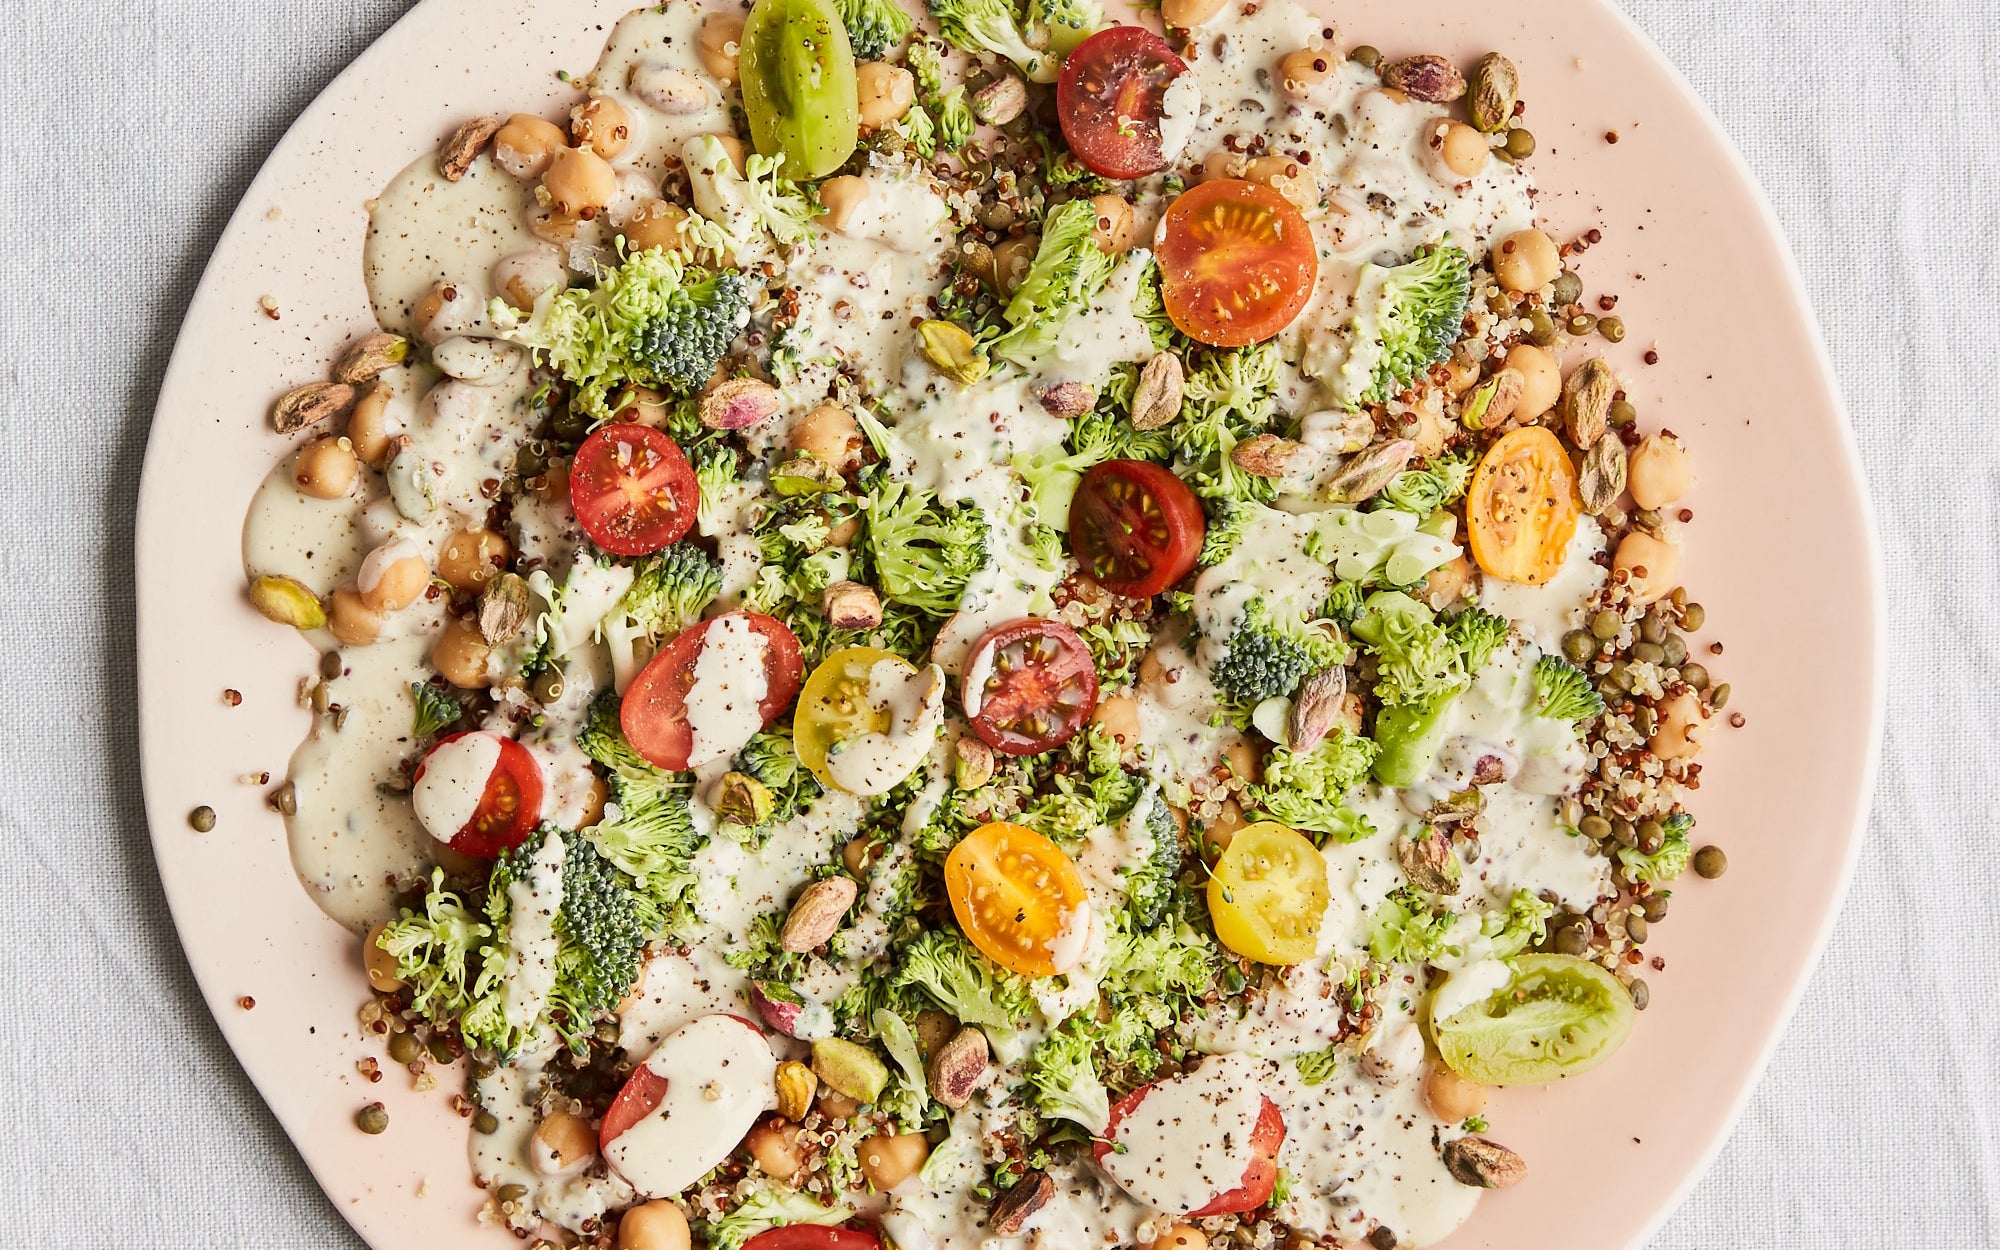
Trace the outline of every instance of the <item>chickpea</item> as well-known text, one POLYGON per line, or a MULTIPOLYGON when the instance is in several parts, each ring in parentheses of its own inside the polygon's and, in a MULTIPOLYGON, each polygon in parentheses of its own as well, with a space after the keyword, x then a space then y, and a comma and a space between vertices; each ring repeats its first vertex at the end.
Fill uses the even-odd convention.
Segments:
POLYGON ((337 641, 346 646, 361 646, 370 645, 377 641, 383 622, 380 614, 363 602, 359 592, 352 588, 343 588, 335 591, 330 598, 327 610, 327 627, 337 641))
POLYGON ((1359 695, 1349 691, 1343 697, 1336 724, 1355 734, 1360 734, 1366 706, 1359 695))
POLYGON ((377 612, 392 612, 408 607, 422 595, 430 583, 431 570, 412 543, 400 540, 376 548, 363 561, 356 581, 363 604, 377 612))
POLYGON ((621 393, 616 402, 615 422, 641 425, 655 429, 664 430, 671 415, 671 406, 664 394, 654 388, 634 386, 621 393))
POLYGON ((1561 396, 1562 381, 1558 365, 1552 353, 1531 344, 1522 343, 1509 350, 1503 367, 1517 370, 1524 379, 1521 397, 1512 415, 1516 422, 1531 423, 1550 411, 1561 396))
POLYGON ((560 247, 567 247, 577 238, 579 219, 571 215, 558 212, 550 208, 538 206, 529 210, 527 220, 530 233, 542 241, 560 247))
POLYGON ((1249 784, 1254 784, 1261 780, 1261 754, 1247 737, 1238 737, 1224 746, 1223 759, 1232 777, 1249 784))
POLYGON ((492 152, 494 162, 509 173, 523 179, 537 177, 547 170, 556 153, 565 147, 565 137, 560 127, 546 119, 526 114, 515 114, 495 134, 492 152))
POLYGON ((377 467, 386 461, 390 451, 392 438, 388 425, 387 405, 394 392, 387 382, 378 378, 360 395, 348 414, 347 439, 353 452, 362 463, 377 467))
POLYGON ((1495 277, 1502 289, 1517 293, 1534 291, 1554 281, 1560 274, 1562 267, 1559 250, 1551 238, 1539 229, 1529 228, 1508 236, 1495 247, 1490 258, 1495 277))
POLYGON ((1201 846, 1206 853, 1218 854, 1228 846, 1234 835, 1248 823, 1240 806, 1234 799, 1224 799, 1216 816, 1206 821, 1201 837, 1201 846))
POLYGON ((1196 173, 1196 182, 1202 182, 1218 179, 1241 179, 1246 178, 1250 159, 1224 148, 1218 148, 1204 158, 1196 173))
POLYGON ((1136 228, 1132 204, 1123 196, 1109 193, 1093 197, 1092 204, 1096 220, 1092 236, 1102 249, 1112 254, 1122 254, 1131 250, 1136 240, 1136 228))
POLYGON ((848 874, 861 879, 881 854, 882 844, 873 838, 862 836, 851 839, 842 846, 842 863, 848 874))
POLYGON ((1160 11, 1163 24, 1183 30, 1192 30, 1216 16, 1224 8, 1225 0, 1162 0, 1160 11))
POLYGON ((537 1171, 547 1175, 558 1175, 580 1166, 596 1155, 597 1135, 586 1120, 565 1110, 558 1110, 541 1120, 533 1135, 532 1160, 537 1171))
POLYGON ((1470 563, 1461 555, 1435 569, 1427 576, 1420 596, 1436 610, 1441 610, 1458 599, 1465 593, 1470 580, 1470 563))
POLYGON ((299 492, 314 498, 329 500, 344 497, 351 491, 359 471, 359 460, 348 438, 328 435, 312 440, 300 449, 294 460, 293 479, 299 492))
POLYGON ((804 1165, 804 1155, 800 1143, 801 1127, 775 1117, 762 1120, 746 1137, 745 1144, 756 1166, 768 1175, 781 1180, 791 1180, 804 1165))
POLYGON ((1692 758, 1702 750, 1707 731, 1701 704, 1694 692, 1684 690, 1658 705, 1655 731, 1648 741, 1648 748, 1659 758, 1668 760, 1692 758))
POLYGON ((790 445, 795 452, 806 454, 832 466, 846 476, 860 467, 863 443, 859 426, 850 409, 837 403, 828 402, 817 405, 792 423, 789 438, 790 445))
POLYGON ((1666 596, 1677 583, 1681 552, 1675 544, 1635 530, 1621 540, 1614 554, 1613 573, 1622 570, 1629 574, 1628 588, 1635 603, 1650 604, 1666 596))
POLYGON ((1437 123, 1432 133, 1431 145, 1443 166, 1451 173, 1466 178, 1474 177, 1485 168, 1490 156, 1490 148, 1485 136, 1474 128, 1461 122, 1445 120, 1437 123))
POLYGON ((682 1210, 670 1200, 656 1199, 626 1211, 619 1219, 617 1227, 616 1250, 689 1250, 691 1243, 689 1224, 682 1210))
POLYGON ((744 176, 747 171, 747 152, 742 140, 733 134, 718 133, 712 135, 728 158, 736 173, 744 176))
POLYGON ((1332 51, 1324 47, 1305 47, 1286 54, 1279 62, 1280 78, 1286 93, 1297 94, 1327 79, 1333 74, 1338 59, 1332 51))
POLYGON ((1245 169, 1244 176, 1250 180, 1271 187, 1302 211, 1317 208, 1320 196, 1317 180, 1309 169, 1293 158, 1275 154, 1253 159, 1245 169))
POLYGON ((1437 1118, 1448 1123, 1456 1123, 1483 1112, 1487 1102, 1487 1087, 1463 1078, 1442 1062, 1433 1061, 1427 1068, 1423 1080, 1423 1093, 1426 1104, 1437 1118))
POLYGON ((1200 1228, 1188 1223, 1176 1223, 1157 1236, 1150 1244, 1150 1250, 1206 1250, 1208 1243, 1206 1235, 1200 1228))
POLYGON ((606 96, 594 96, 573 109, 571 115, 571 132, 578 148, 586 148, 607 161, 616 158, 629 144, 632 132, 630 114, 616 99, 606 96))
POLYGON ((1112 695, 1100 699, 1092 716, 1092 723, 1101 728, 1115 741, 1128 746, 1136 746, 1140 739, 1140 726, 1138 704, 1135 698, 1128 695, 1112 695))
POLYGON ((373 927, 364 938, 362 961, 365 973, 371 988, 380 993, 392 993, 404 987, 397 973, 397 959, 379 945, 380 939, 387 926, 385 922, 373 927))
POLYGON ((465 594, 475 593, 494 577, 511 554, 511 547, 507 540, 496 532, 482 528, 459 530, 445 543, 436 573, 456 591, 465 594))
POLYGON ((1480 383, 1482 376, 1481 368, 1478 362, 1465 355, 1453 354, 1446 363, 1447 377, 1447 387, 1454 396, 1462 396, 1480 383))
POLYGON ((842 1094, 822 1084, 815 1099, 815 1106, 822 1114, 835 1119, 849 1119, 858 1112, 861 1104, 847 1095, 842 1094))
POLYGON ((620 228, 630 250, 637 252, 657 248, 667 251, 681 250, 684 244, 682 229, 689 216, 683 208, 659 199, 652 199, 639 203, 620 228))
POLYGON ((475 292, 452 283, 440 282, 432 287, 417 303, 411 313, 412 326, 418 338, 433 346, 476 326, 484 311, 482 304, 475 292))
POLYGON ((858 1151, 862 1171, 877 1192, 889 1192, 915 1172, 927 1158, 930 1150, 928 1142, 922 1132, 896 1135, 880 1134, 861 1141, 858 1151))
POLYGON ((603 778, 593 775, 586 793, 579 818, 576 823, 576 829, 588 829, 601 822, 609 796, 608 787, 603 778))
POLYGON ((616 189, 616 172, 604 159, 586 148, 565 148, 556 154, 543 176, 542 185, 549 195, 549 206, 556 214, 590 221, 608 205, 616 189))
POLYGON ((1693 485, 1691 459, 1684 445, 1672 435, 1657 434, 1646 436, 1632 452, 1628 467, 1628 487, 1635 503, 1642 509, 1658 509, 1681 499, 1693 485))
POLYGON ((997 294, 1009 297, 1028 272, 1039 244, 1038 236, 1025 235, 1004 240, 992 248, 997 294))
POLYGON ((948 1013, 935 1009, 927 1009, 918 1013, 913 1026, 923 1054, 928 1057, 958 1032, 960 1026, 958 1021, 948 1013))
POLYGON ((827 180, 820 185, 818 193, 820 203, 825 210, 820 222, 828 229, 837 232, 844 232, 853 221, 857 210, 868 200, 870 189, 865 179, 852 175, 842 175, 827 180))
POLYGON ((910 71, 900 66, 878 61, 861 63, 856 69, 860 125, 865 130, 879 129, 903 117, 915 102, 915 80, 910 71))
POLYGON ((430 659, 437 672, 454 685, 466 689, 481 689, 491 684, 486 669, 491 652, 474 622, 454 617, 447 621, 432 648, 430 659))
POLYGON ((828 548, 845 548, 850 546, 859 535, 860 521, 858 516, 850 516, 832 525, 830 529, 823 549, 828 548))
POLYGON ((704 20, 699 31, 697 43, 699 55, 704 68, 710 75, 725 83, 732 83, 738 80, 740 49, 745 27, 745 18, 739 14, 711 13, 704 20))
POLYGON ((537 300, 546 292, 564 287, 567 282, 567 273, 559 253, 552 247, 537 247, 508 255, 495 263, 491 276, 493 288, 513 307, 524 312, 531 310, 537 300))

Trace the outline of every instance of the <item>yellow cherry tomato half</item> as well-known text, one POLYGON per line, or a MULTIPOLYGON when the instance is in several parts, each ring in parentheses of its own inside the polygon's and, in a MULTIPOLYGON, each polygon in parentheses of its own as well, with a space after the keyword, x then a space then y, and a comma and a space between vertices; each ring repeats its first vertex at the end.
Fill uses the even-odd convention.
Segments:
POLYGON ((854 740, 869 732, 888 732, 891 727, 892 712, 869 698, 871 674, 876 664, 888 661, 910 672, 916 671, 909 661, 884 649, 858 646, 841 649, 828 655, 807 679, 800 692, 794 718, 794 744, 800 762, 829 789, 840 790, 827 768, 827 757, 837 743, 854 740))
POLYGON ((1089 911, 1084 881, 1074 863, 1051 840, 1021 825, 996 821, 979 827, 953 847, 944 865, 944 884, 955 916, 969 939, 986 956, 1011 971, 1028 976, 1043 976, 1074 967, 1088 938, 1089 911))
POLYGON ((1290 965, 1310 960, 1316 955, 1321 922, 1329 902, 1325 860, 1313 842, 1283 824, 1268 821, 1251 824, 1237 831, 1214 866, 1207 888, 1208 905, 1218 940, 1235 953, 1265 964, 1290 965))
POLYGON ((1547 428, 1532 426, 1510 431, 1490 446, 1477 467, 1465 501, 1472 553, 1485 574, 1515 583, 1544 584, 1559 571, 1576 528, 1581 507, 1575 468, 1556 435, 1547 428))

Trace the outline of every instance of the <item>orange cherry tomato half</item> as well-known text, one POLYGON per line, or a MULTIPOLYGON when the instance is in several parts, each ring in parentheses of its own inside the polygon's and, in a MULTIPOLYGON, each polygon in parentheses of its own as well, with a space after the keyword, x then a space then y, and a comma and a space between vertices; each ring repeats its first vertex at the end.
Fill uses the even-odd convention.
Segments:
POLYGON ((959 842, 947 856, 943 878, 953 912, 965 934, 980 951, 1002 967, 1026 976, 1046 976, 1075 966, 1088 940, 1088 900, 1083 879, 1073 862, 1051 840, 1021 825, 999 822, 981 826, 959 842))
MULTIPOLYGON (((1274 1193, 1278 1169, 1276 1159, 1286 1135, 1282 1112, 1270 1098, 1264 1097, 1250 1138, 1254 1156, 1247 1164, 1239 1185, 1185 1216, 1189 1219, 1249 1211, 1266 1204, 1274 1193)), ((1161 1082, 1155 1081, 1134 1090, 1113 1104, 1105 1133, 1093 1146, 1094 1157, 1102 1159, 1112 1151, 1116 1132, 1121 1121, 1138 1110, 1148 1094, 1161 1082)))
POLYGON ((648 662, 627 688, 620 710, 621 728, 634 749, 655 766, 672 772, 689 769, 694 742, 686 702, 697 678, 697 663, 711 630, 732 617, 743 619, 764 641, 762 662, 765 690, 758 706, 762 722, 766 726, 783 713, 800 690, 804 660, 798 639, 783 622, 764 614, 740 611, 704 621, 680 633, 648 662))
POLYGON ((1472 554, 1484 573, 1506 581, 1527 584, 1545 584, 1560 570, 1576 528, 1581 505, 1575 468, 1557 436, 1546 427, 1530 426, 1507 432, 1488 449, 1477 466, 1465 502, 1472 554))
POLYGON ((1097 702, 1098 686, 1095 665, 1085 642, 1065 624, 1042 618, 1024 618, 993 628, 974 645, 964 671, 964 705, 970 726, 980 739, 1002 753, 1019 756, 1037 754, 1062 744, 1086 724, 1097 702))
POLYGON ((430 759, 460 740, 477 735, 498 741, 500 751, 483 785, 477 805, 463 826, 444 841, 453 849, 475 857, 495 858, 524 842, 540 824, 544 793, 543 772, 530 751, 518 741, 498 734, 475 730, 451 734, 437 740, 413 773, 413 784, 422 782, 430 759))
POLYGON ((600 427, 580 444, 570 470, 570 498, 579 523, 596 546, 617 555, 637 556, 663 549, 688 533, 696 521, 700 490, 693 469, 678 445, 663 432, 635 424, 613 424, 600 427))
POLYGON ((1077 159, 1101 177, 1123 180, 1148 176, 1165 168, 1161 124, 1166 86, 1188 67, 1161 36, 1136 25, 1114 25, 1087 38, 1065 57, 1057 88, 1058 115, 1063 136, 1077 159))
POLYGON ((1175 199, 1166 212, 1158 254, 1165 308, 1174 324, 1192 339, 1214 346, 1243 346, 1270 338, 1291 323, 1311 297, 1319 264, 1310 228, 1296 207, 1270 187, 1241 180, 1219 179, 1194 186, 1175 199))
POLYGON ((1086 471, 1072 502, 1068 520, 1072 550, 1087 575, 1118 595, 1143 599, 1167 590, 1194 568, 1205 536, 1205 520, 1198 500, 1187 486, 1168 469, 1146 461, 1112 460, 1086 471))

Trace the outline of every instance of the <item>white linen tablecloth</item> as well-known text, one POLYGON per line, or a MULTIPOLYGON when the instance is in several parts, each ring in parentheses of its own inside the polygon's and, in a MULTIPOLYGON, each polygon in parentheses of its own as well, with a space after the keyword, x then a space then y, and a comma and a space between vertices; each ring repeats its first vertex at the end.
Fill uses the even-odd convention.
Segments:
MULTIPOLYGON (((234 1063, 196 992, 156 882, 141 811, 133 706, 132 533, 135 491, 154 396, 187 300, 227 216, 282 130, 332 76, 401 14, 409 0, 3 0, 0 10, 0 651, 0 749, 12 763, 0 782, 5 898, 0 965, 0 1243, 23 1247, 359 1248, 234 1063)), ((1855 888, 1815 981, 1735 1137, 1657 1247, 1989 1247, 2000 1243, 2000 740, 1994 728, 2000 656, 2000 282, 2000 0, 1621 0, 1712 104, 1770 194, 1800 260, 1853 412, 1888 555, 1892 647, 1887 757, 1855 888)), ((1524 4, 1524 20, 1558 20, 1566 0, 1524 4)))

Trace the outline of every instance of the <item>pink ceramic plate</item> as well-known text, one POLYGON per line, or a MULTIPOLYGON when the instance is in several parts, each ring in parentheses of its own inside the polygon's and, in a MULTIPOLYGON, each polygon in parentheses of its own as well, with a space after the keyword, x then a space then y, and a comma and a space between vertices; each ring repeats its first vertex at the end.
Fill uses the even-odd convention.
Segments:
MULTIPOLYGON (((1636 1247, 1692 1185, 1726 1135, 1806 982, 1850 875, 1867 808, 1882 717, 1882 573, 1858 463, 1811 312, 1767 206, 1707 111, 1657 51, 1606 2, 1499 7, 1465 1, 1344 0, 1338 16, 1348 36, 1399 54, 1437 51, 1465 63, 1495 47, 1518 62, 1541 149, 1533 164, 1557 236, 1604 231, 1581 266, 1592 292, 1615 292, 1631 335, 1615 355, 1642 413, 1689 437, 1700 471, 1686 572, 1728 654, 1715 662, 1748 726, 1721 734, 1694 802, 1703 835, 1728 849, 1732 869, 1722 882, 1685 881, 1651 951, 1665 961, 1639 1029, 1612 1066, 1555 1089, 1507 1091, 1490 1112, 1498 1133, 1533 1162, 1528 1183, 1488 1198, 1452 1247, 1636 1247)), ((538 109, 572 93, 555 74, 589 69, 621 1, 424 0, 328 88, 279 144, 236 214, 194 299, 161 396, 142 487, 137 541, 142 734, 147 798, 159 869, 195 974, 237 1056, 344 1215, 377 1250, 499 1247, 507 1234, 476 1226, 462 1120, 445 1105, 456 1078, 422 1095, 399 1070, 371 1085, 354 1066, 380 1047, 361 1038, 354 1011, 366 998, 354 938, 318 912, 290 871, 283 826, 241 774, 282 770, 308 723, 292 696, 314 653, 246 606, 239 552, 243 516, 255 486, 287 447, 264 416, 280 390, 324 375, 331 353, 370 323, 360 264, 368 198, 466 116, 538 109), (351 1118, 369 1100, 384 1101, 393 1121, 385 1137, 362 1136, 351 1118), (199 803, 220 815, 213 833, 192 833, 185 817, 199 803)))

